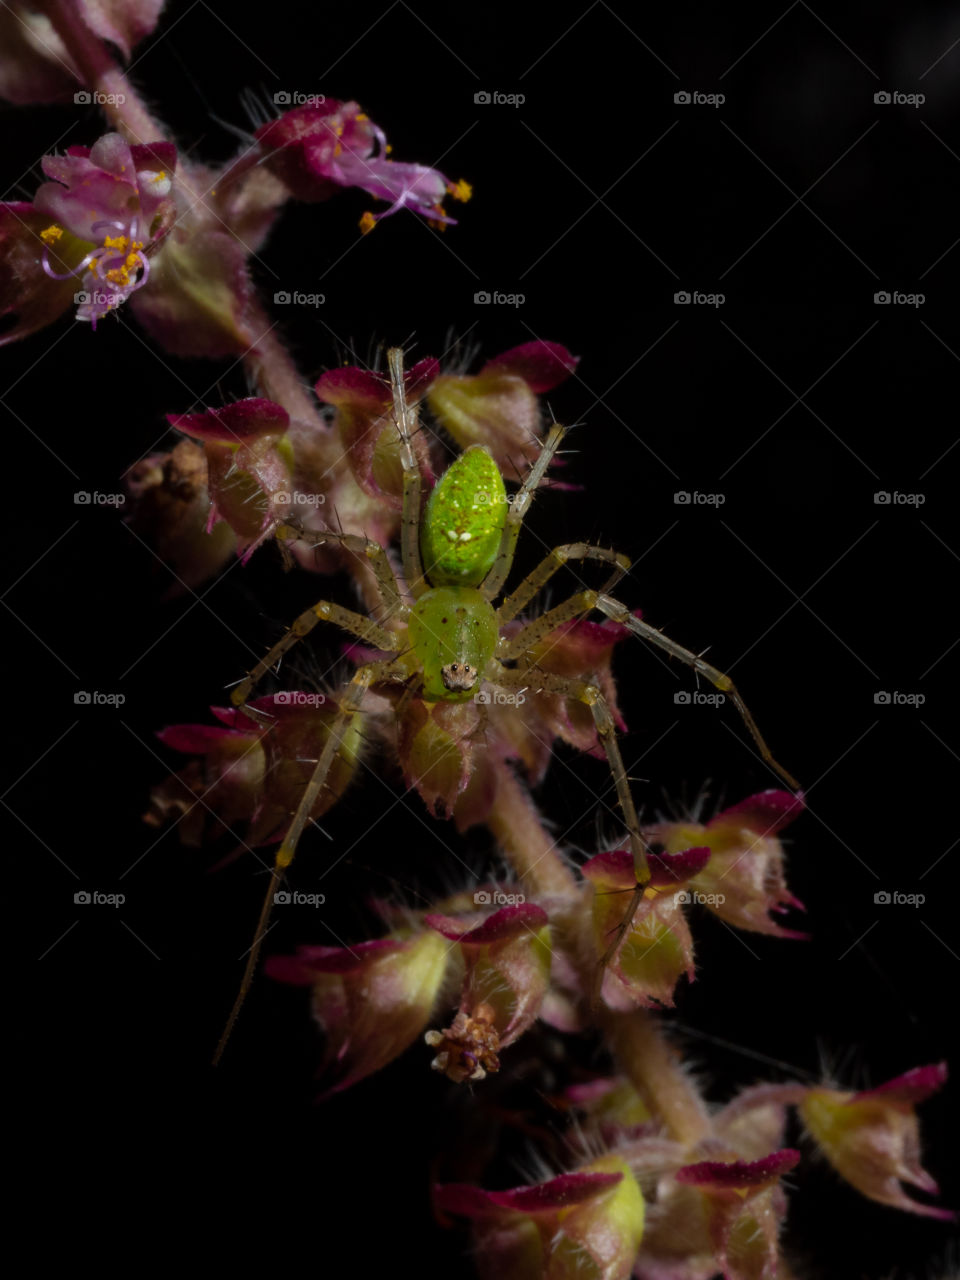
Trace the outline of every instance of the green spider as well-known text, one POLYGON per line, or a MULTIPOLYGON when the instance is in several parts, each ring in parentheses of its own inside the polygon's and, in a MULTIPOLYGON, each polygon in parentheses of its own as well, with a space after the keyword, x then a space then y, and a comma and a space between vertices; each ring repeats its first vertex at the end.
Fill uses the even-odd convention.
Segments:
POLYGON ((510 572, 523 519, 566 431, 553 424, 538 457, 514 496, 508 501, 500 468, 484 446, 472 445, 452 463, 431 492, 421 517, 422 480, 411 442, 417 411, 405 401, 402 349, 387 352, 403 475, 401 549, 404 586, 396 578, 384 547, 359 535, 329 532, 308 535, 291 523, 277 529, 280 541, 334 542, 370 562, 382 611, 380 622, 323 599, 299 616, 290 629, 232 691, 232 705, 256 716, 246 704, 260 678, 321 620, 331 622, 389 656, 359 666, 342 693, 322 751, 278 852, 241 985, 214 1059, 218 1062, 252 981, 273 903, 274 883, 294 861, 297 846, 338 751, 371 687, 394 683, 427 702, 465 702, 476 696, 483 681, 507 692, 544 692, 579 701, 590 708, 610 767, 634 858, 636 889, 615 937, 600 963, 600 976, 632 921, 652 872, 609 707, 598 685, 541 670, 531 653, 556 627, 597 610, 687 664, 726 694, 739 710, 764 759, 795 789, 798 784, 774 759, 730 678, 634 615, 609 593, 631 566, 621 553, 581 542, 557 546, 495 607, 510 572), (601 590, 584 589, 518 628, 508 628, 560 568, 572 560, 609 563, 613 570, 601 590))

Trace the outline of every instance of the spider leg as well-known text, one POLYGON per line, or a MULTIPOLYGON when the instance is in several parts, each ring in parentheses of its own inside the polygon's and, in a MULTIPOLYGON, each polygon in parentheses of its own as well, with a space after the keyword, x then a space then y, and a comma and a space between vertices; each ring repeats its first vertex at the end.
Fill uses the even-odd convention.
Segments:
POLYGON ((394 673, 394 664, 387 662, 375 662, 359 666, 340 699, 337 714, 330 726, 323 749, 277 852, 238 993, 213 1058, 213 1066, 219 1063, 251 985, 275 900, 274 896, 283 874, 293 861, 300 838, 327 778, 331 766, 352 720, 359 714, 364 694, 374 682, 390 678, 394 673))
POLYGON ((329 543, 336 543, 360 558, 367 560, 373 573, 378 594, 383 613, 379 620, 382 625, 394 617, 405 617, 407 609, 401 598, 396 578, 385 549, 379 544, 359 535, 325 530, 321 532, 305 530, 294 519, 288 519, 277 530, 276 537, 283 543, 302 541, 311 546, 319 546, 329 543))
POLYGON ((567 430, 564 426, 554 424, 549 431, 540 453, 511 502, 507 514, 496 559, 480 587, 487 600, 494 600, 502 588, 511 568, 522 522, 532 502, 533 494, 541 482, 567 430))
POLYGON ((501 637, 495 656, 503 662, 518 659, 562 624, 598 607, 599 592, 592 590, 585 590, 577 593, 523 626, 512 638, 501 637))
POLYGON ((401 348, 392 348, 387 352, 394 406, 394 420, 400 439, 400 458, 403 471, 401 530, 401 551, 404 574, 408 590, 418 599, 430 588, 424 576, 420 550, 420 529, 422 481, 418 462, 412 446, 412 424, 416 424, 416 411, 406 403, 403 366, 403 352, 401 348))
POLYGON ((617 740, 616 727, 608 705, 600 689, 594 684, 544 671, 533 664, 524 665, 521 657, 519 667, 510 670, 494 660, 488 676, 491 682, 508 689, 528 689, 535 693, 546 692, 577 700, 589 707, 593 715, 598 737, 606 755, 613 779, 619 804, 627 827, 636 878, 636 885, 624 917, 615 931, 614 939, 601 959, 598 971, 596 998, 606 969, 632 922, 651 877, 647 856, 650 849, 643 836, 630 789, 626 770, 617 740))
POLYGON ((796 779, 776 761, 760 732, 750 712, 730 677, 690 650, 685 648, 635 616, 619 601, 601 592, 597 595, 595 607, 643 639, 648 641, 691 667, 727 696, 737 709, 751 734, 764 761, 794 790, 798 790, 800 785, 796 779))
POLYGON ((245 705, 257 683, 268 670, 321 620, 334 623, 375 648, 390 653, 397 653, 397 633, 388 631, 364 616, 329 601, 321 600, 300 615, 284 635, 231 692, 231 701, 234 706, 242 709, 253 719, 257 718, 245 705))
POLYGON ((614 570, 602 589, 603 593, 609 592, 630 568, 631 561, 622 554, 594 545, 580 542, 555 547, 502 602, 497 611, 499 624, 513 620, 539 592, 556 572, 570 560, 597 560, 615 565, 614 570))

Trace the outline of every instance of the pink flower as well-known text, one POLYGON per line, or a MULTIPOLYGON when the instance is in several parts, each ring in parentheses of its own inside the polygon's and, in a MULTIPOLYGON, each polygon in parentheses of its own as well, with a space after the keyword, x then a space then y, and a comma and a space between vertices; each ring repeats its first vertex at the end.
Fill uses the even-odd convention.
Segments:
MULTIPOLYGON (((195 588, 224 567, 237 545, 233 530, 224 522, 208 532, 210 505, 207 464, 204 449, 191 440, 182 439, 170 451, 148 455, 130 468, 124 479, 130 499, 128 521, 134 531, 147 542, 161 562, 175 577, 169 588, 170 596, 195 588)), ((152 560, 150 569, 158 568, 156 560, 152 560)))
MULTIPOLYGON (((210 708, 220 725, 174 725, 161 730, 157 736, 168 747, 199 758, 155 788, 146 820, 156 827, 175 815, 182 843, 199 846, 206 828, 213 823, 216 836, 242 822, 247 844, 255 847, 280 841, 312 772, 312 763, 321 753, 336 707, 319 694, 296 691, 259 698, 249 704, 267 720, 261 727, 237 708, 210 708)), ((355 726, 344 738, 311 817, 318 818, 339 799, 357 769, 362 740, 355 726)))
MULTIPOLYGON (((650 855, 652 878, 628 930, 623 936, 603 976, 602 995, 607 1006, 622 1011, 639 1006, 673 1005, 676 983, 684 973, 691 982, 694 977, 693 942, 683 911, 689 895, 683 888, 708 862, 710 850, 701 846, 670 855, 650 855)), ((631 852, 621 849, 595 856, 582 867, 582 874, 594 886, 593 929, 597 958, 603 955, 624 914, 624 904, 636 886, 636 875, 631 852)))
MULTIPOLYGON (((336 407, 336 426, 353 475, 364 492, 399 510, 402 502, 402 473, 399 436, 394 423, 392 395, 388 378, 355 366, 345 366, 329 370, 316 382, 315 391, 321 401, 336 407)), ((440 371, 436 360, 428 358, 406 371, 404 377, 407 402, 414 407, 440 371)), ((419 432, 413 438, 413 446, 428 484, 433 481, 425 435, 419 432)))
POLYGON ((540 1184, 496 1192, 461 1184, 450 1184, 436 1188, 435 1198, 438 1210, 473 1220, 477 1266, 483 1280, 575 1280, 586 1275, 598 1280, 629 1280, 644 1231, 644 1199, 628 1164, 615 1153, 597 1158, 575 1172, 563 1174, 540 1184))
POLYGON ((42 270, 42 259, 48 248, 41 236, 50 224, 50 219, 28 202, 0 203, 0 319, 4 322, 0 340, 1 345, 23 338, 53 322, 72 305, 78 284, 73 272, 89 250, 88 244, 65 231, 56 242, 57 262, 64 270, 59 278, 53 279, 42 270))
POLYGON ((456 222, 444 212, 443 201, 447 195, 465 202, 472 192, 466 182, 451 183, 441 172, 420 164, 397 162, 389 158, 390 149, 383 132, 355 103, 326 100, 297 107, 255 131, 269 166, 298 199, 312 202, 328 199, 337 188, 358 187, 391 206, 379 215, 364 213, 360 226, 366 232, 382 219, 406 207, 440 227, 456 222))
POLYGON ((426 915, 425 922, 449 941, 458 943, 466 968, 459 1010, 452 1026, 443 1032, 429 1031, 426 1042, 437 1051, 432 1066, 457 1082, 482 1079, 488 1072, 499 1070, 498 1052, 516 1040, 535 1021, 548 986, 551 964, 550 929, 545 911, 531 902, 505 906, 478 921, 476 912, 464 918, 434 913, 426 915))
POLYGON ((170 425, 204 444, 208 471, 208 484, 211 502, 208 520, 208 531, 220 520, 226 521, 237 536, 238 548, 245 562, 276 525, 291 514, 290 452, 284 443, 290 417, 282 406, 263 398, 251 397, 217 409, 183 415, 167 415, 170 425))
POLYGON ((108 133, 90 148, 71 146, 65 156, 45 156, 42 161, 43 171, 53 180, 39 187, 33 207, 53 221, 39 235, 44 243, 41 259, 43 269, 53 281, 82 275, 77 319, 90 321, 95 329, 97 320, 123 303, 132 293, 146 284, 150 273, 149 253, 173 221, 174 207, 171 192, 177 149, 169 142, 130 146, 120 134, 108 133), (77 266, 70 266, 57 251, 64 232, 91 245, 77 266))
POLYGON ((540 451, 541 412, 537 397, 554 389, 573 373, 579 360, 560 344, 536 340, 511 349, 489 360, 476 375, 445 374, 434 379, 427 393, 427 401, 432 412, 463 449, 475 443, 486 445, 505 474, 514 477, 519 461, 533 462, 540 451))
POLYGON ((273 956, 266 961, 266 974, 279 981, 312 988, 312 1013, 326 1036, 325 1058, 329 1093, 339 1092, 390 1063, 423 1033, 445 979, 449 958, 449 944, 434 931, 401 929, 382 939, 358 943, 348 947, 318 946, 301 947, 295 956, 273 956))
POLYGON ((782 915, 790 908, 804 910, 803 905, 785 886, 783 847, 777 835, 804 810, 803 795, 772 789, 750 797, 723 811, 706 824, 687 822, 667 822, 645 829, 646 838, 672 852, 697 844, 710 849, 710 859, 690 883, 690 888, 701 896, 707 908, 727 923, 740 928, 786 938, 807 939, 807 934, 783 927, 770 917, 770 913, 782 915))
POLYGON ((685 1226, 705 1224, 712 1254, 711 1276, 719 1268, 728 1280, 776 1280, 779 1269, 778 1234, 786 1209, 786 1198, 780 1184, 780 1178, 794 1168, 801 1158, 798 1151, 785 1147, 757 1160, 729 1159, 726 1153, 682 1167, 673 1176, 674 1184, 688 1192, 689 1200, 681 1194, 675 1208, 687 1201, 687 1213, 673 1218, 674 1230, 683 1234, 685 1226))
POLYGON ((916 1068, 873 1089, 855 1093, 826 1088, 808 1089, 798 1108, 808 1132, 837 1172, 866 1196, 878 1202, 925 1216, 951 1220, 956 1216, 948 1209, 923 1204, 906 1195, 900 1184, 906 1183, 934 1196, 939 1193, 937 1183, 920 1165, 920 1140, 915 1105, 940 1089, 948 1076, 945 1063, 916 1068))

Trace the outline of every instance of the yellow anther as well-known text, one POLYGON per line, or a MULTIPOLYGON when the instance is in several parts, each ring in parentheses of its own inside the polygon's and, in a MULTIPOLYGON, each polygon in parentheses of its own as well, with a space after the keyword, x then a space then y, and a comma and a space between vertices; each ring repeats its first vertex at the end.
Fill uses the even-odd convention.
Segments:
POLYGON ((365 211, 359 222, 359 226, 361 231, 364 235, 370 232, 376 224, 376 220, 371 211, 365 211))
POLYGON ((63 230, 54 223, 40 233, 41 238, 45 243, 49 245, 59 240, 63 234, 63 230))
POLYGON ((461 202, 467 202, 472 196, 472 186, 462 179, 455 183, 447 183, 447 189, 452 198, 461 202))
POLYGON ((166 180, 167 176, 166 171, 160 171, 155 173, 151 179, 154 184, 158 184, 166 180))
POLYGON ((115 237, 107 236, 104 240, 104 247, 109 249, 126 250, 128 245, 128 240, 126 236, 121 235, 115 237))

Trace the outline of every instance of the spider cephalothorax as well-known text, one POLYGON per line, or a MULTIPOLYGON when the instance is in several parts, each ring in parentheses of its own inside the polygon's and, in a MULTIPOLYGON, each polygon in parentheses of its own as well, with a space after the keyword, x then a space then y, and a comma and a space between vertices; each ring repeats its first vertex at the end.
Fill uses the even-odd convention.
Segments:
MULTIPOLYGON (((637 887, 602 965, 606 965, 630 925, 650 877, 647 852, 616 737, 616 724, 607 699, 597 683, 545 670, 537 658, 546 636, 595 610, 685 662, 723 691, 740 710, 766 761, 779 770, 729 677, 635 616, 609 593, 631 565, 621 553, 578 541, 555 548, 496 606, 510 571, 523 519, 565 433, 560 425, 551 427, 539 456, 509 501, 500 470, 485 446, 471 445, 442 475, 421 512, 421 474, 411 442, 417 412, 405 402, 402 351, 389 351, 390 374, 403 475, 401 542, 403 578, 398 580, 384 547, 357 535, 333 532, 306 534, 291 523, 277 530, 278 539, 339 543, 345 550, 366 559, 374 573, 381 607, 376 620, 328 601, 320 601, 298 618, 290 630, 232 692, 234 706, 244 708, 257 681, 320 620, 333 622, 385 656, 361 664, 341 695, 320 757, 276 855, 275 874, 279 875, 292 863, 299 839, 321 794, 344 737, 355 724, 367 690, 403 686, 396 713, 414 695, 428 705, 490 700, 479 688, 485 682, 511 696, 524 693, 554 695, 588 707, 609 765, 630 841, 637 887), (517 619, 563 565, 587 559, 607 564, 612 572, 601 590, 584 589, 527 622, 517 619)), ((272 900, 271 882, 237 1001, 221 1043, 221 1050, 251 981, 272 900)))

